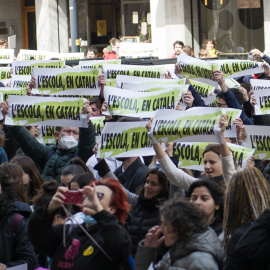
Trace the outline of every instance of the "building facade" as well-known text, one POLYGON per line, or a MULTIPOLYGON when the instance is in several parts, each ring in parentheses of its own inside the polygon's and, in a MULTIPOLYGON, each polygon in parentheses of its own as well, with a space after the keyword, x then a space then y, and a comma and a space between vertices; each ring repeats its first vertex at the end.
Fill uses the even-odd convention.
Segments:
MULTIPOLYGON (((233 53, 247 52, 253 48, 257 48, 262 51, 270 51, 270 40, 266 31, 270 22, 270 1, 265 0, 142 0, 77 0, 78 28, 78 38, 80 42, 80 49, 86 51, 88 46, 95 45, 101 51, 106 46, 111 37, 116 37, 124 41, 152 43, 157 50, 159 58, 166 58, 172 49, 172 45, 177 39, 194 48, 195 54, 204 46, 204 41, 209 38, 215 40, 217 49, 222 52, 233 53)), ((71 51, 70 32, 72 27, 69 13, 70 9, 69 0, 0 0, 0 38, 7 39, 8 35, 16 34, 17 40, 17 52, 20 48, 29 49, 36 49, 44 51, 67 52, 71 51)))

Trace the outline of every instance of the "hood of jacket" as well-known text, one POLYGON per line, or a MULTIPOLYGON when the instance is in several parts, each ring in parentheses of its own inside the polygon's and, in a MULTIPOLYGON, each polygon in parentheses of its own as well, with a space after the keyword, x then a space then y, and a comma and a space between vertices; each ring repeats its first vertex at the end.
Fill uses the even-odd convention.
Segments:
POLYGON ((187 242, 182 242, 176 243, 176 245, 172 247, 170 251, 172 260, 176 260, 182 257, 184 257, 193 252, 198 251, 205 252, 210 254, 218 261, 222 260, 224 256, 224 250, 219 239, 213 229, 209 228, 205 231, 206 232, 200 234, 196 234, 187 242))

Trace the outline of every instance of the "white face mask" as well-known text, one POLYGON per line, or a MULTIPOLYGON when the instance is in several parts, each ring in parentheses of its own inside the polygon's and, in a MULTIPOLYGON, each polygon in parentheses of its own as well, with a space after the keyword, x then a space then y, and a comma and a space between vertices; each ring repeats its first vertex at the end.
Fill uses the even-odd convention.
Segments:
POLYGON ((59 134, 61 137, 60 141, 60 145, 62 148, 63 149, 68 150, 66 149, 71 149, 77 147, 78 143, 78 141, 75 137, 71 136, 62 136, 59 134))

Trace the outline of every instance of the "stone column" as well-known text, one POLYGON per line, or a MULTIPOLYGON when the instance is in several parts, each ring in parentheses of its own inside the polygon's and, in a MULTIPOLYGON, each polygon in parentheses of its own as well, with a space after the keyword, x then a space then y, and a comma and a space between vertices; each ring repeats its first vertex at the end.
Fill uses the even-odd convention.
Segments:
POLYGON ((264 12, 264 42, 265 52, 270 55, 270 36, 268 30, 269 32, 270 24, 270 2, 268 0, 264 0, 263 2, 264 12))
POLYGON ((37 46, 38 50, 56 52, 68 52, 68 28, 67 11, 68 11, 65 0, 35 0, 36 8, 36 14, 37 36, 37 46))
MULTIPOLYGON (((158 47, 159 58, 167 58, 169 54, 173 48, 173 43, 177 40, 183 41, 185 45, 188 45, 192 47, 192 38, 190 0, 150 0, 151 10, 152 36, 152 42, 157 49, 158 47)), ((198 18, 197 12, 197 8, 196 1, 193 1, 193 17, 198 18)), ((193 22, 193 34, 198 35, 198 28, 193 22)), ((195 41, 194 44, 197 49, 198 45, 195 41)))

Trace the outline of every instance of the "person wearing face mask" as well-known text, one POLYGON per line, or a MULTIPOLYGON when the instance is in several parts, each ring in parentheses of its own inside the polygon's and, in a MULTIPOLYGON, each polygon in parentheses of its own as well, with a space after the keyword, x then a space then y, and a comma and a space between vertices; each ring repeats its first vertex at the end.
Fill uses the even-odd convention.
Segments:
MULTIPOLYGON (((80 157, 85 163, 93 153, 92 149, 95 145, 95 133, 93 125, 91 121, 89 122, 88 128, 66 127, 56 127, 56 130, 54 134, 56 141, 55 145, 46 146, 39 143, 33 135, 29 133, 24 126, 17 126, 9 127, 9 130, 20 146, 25 154, 28 156, 42 169, 42 176, 43 180, 47 181, 52 179, 56 179, 60 183, 61 172, 70 162, 73 157, 80 157)), ((87 114, 88 120, 91 114, 91 109, 88 100, 82 108, 82 114, 87 114)), ((8 106, 6 102, 1 102, 1 111, 5 116, 8 112, 8 106)))
POLYGON ((109 42, 110 44, 110 45, 103 49, 104 57, 105 60, 116 59, 118 58, 118 51, 120 47, 120 41, 117 39, 113 37, 114 38, 111 38, 109 42))

